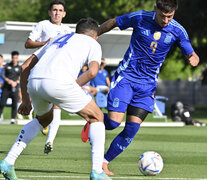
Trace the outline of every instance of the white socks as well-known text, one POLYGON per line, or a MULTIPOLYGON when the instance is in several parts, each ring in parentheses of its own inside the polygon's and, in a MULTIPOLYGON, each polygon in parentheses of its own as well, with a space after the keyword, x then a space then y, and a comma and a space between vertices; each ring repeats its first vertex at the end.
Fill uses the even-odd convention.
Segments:
POLYGON ((105 136, 105 128, 104 123, 100 122, 95 122, 90 124, 89 134, 91 146, 92 160, 92 169, 98 171, 96 172, 100 173, 104 170, 102 170, 102 165, 104 156, 104 152, 105 136))
POLYGON ((30 142, 33 139, 38 135, 39 131, 41 131, 43 128, 41 124, 39 124, 39 122, 36 118, 34 119, 23 127, 20 133, 12 147, 7 155, 5 159, 9 164, 14 165, 15 162, 18 157, 21 153, 26 147, 30 142))
POLYGON ((46 143, 51 142, 52 145, 53 143, 55 138, 60 124, 61 118, 61 109, 53 109, 53 119, 49 126, 49 130, 48 135, 46 142, 46 143))
POLYGON ((110 162, 108 161, 107 161, 104 157, 103 162, 108 164, 110 162))

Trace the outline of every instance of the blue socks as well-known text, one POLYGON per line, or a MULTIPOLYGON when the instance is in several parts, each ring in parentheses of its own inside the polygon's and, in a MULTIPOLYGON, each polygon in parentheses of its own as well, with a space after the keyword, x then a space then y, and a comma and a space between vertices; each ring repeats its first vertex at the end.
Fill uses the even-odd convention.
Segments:
POLYGON ((113 120, 108 117, 108 114, 104 113, 104 119, 105 129, 108 130, 112 130, 116 128, 121 124, 113 120))
POLYGON ((134 137, 138 131, 140 127, 140 124, 132 122, 128 122, 128 120, 125 125, 125 127, 121 133, 113 140, 107 152, 104 157, 109 163, 112 160, 125 150, 132 141, 134 137))

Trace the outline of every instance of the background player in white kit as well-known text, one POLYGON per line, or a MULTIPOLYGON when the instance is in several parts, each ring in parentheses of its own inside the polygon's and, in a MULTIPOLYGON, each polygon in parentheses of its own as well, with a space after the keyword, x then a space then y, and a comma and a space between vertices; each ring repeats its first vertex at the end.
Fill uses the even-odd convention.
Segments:
POLYGON ((91 97, 80 87, 96 76, 100 65, 102 53, 101 47, 96 40, 98 37, 98 24, 93 19, 89 18, 87 19, 81 19, 78 23, 76 29, 77 34, 69 34, 61 35, 56 37, 46 45, 33 54, 22 66, 21 80, 22 96, 23 100, 18 111, 20 114, 27 115, 30 111, 32 107, 30 98, 31 96, 32 101, 37 117, 23 127, 20 133, 5 159, 0 162, 0 171, 4 176, 6 178, 14 180, 17 179, 14 168, 14 164, 17 158, 29 143, 38 133, 52 121, 53 117, 53 104, 57 105, 68 112, 75 112, 91 123, 89 131, 92 155, 92 170, 90 176, 90 180, 102 180, 100 179, 112 180, 102 171, 102 165, 104 153, 105 133, 105 127, 103 121, 103 113, 91 97), (80 70, 86 62, 89 67, 88 71, 79 77, 78 76, 80 70))
MULTIPOLYGON (((50 6, 48 12, 50 19, 48 20, 44 20, 39 22, 34 29, 30 34, 25 44, 26 49, 27 48, 37 48, 41 47, 51 40, 53 38, 59 34, 62 34, 71 33, 71 30, 68 25, 62 24, 62 20, 66 15, 66 13, 64 9, 66 3, 62 0, 53 0, 50 4, 50 6)), ((61 116, 61 109, 58 107, 54 105, 53 117, 53 121, 50 123, 49 128, 49 133, 48 131, 48 127, 43 130, 43 134, 48 135, 45 146, 44 151, 47 154, 53 150, 53 143, 57 133, 60 124, 61 116)))

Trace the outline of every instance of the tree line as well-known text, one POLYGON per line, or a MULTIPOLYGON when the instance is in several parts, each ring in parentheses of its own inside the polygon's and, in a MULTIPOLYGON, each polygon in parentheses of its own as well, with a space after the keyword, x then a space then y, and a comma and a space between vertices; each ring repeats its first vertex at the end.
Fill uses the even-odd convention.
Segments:
MULTIPOLYGON (((67 23, 76 23, 80 18, 87 17, 91 17, 97 20, 100 24, 107 20, 107 19, 112 18, 128 13, 143 9, 148 10, 152 10, 156 0, 74 0, 65 0, 66 4, 65 11, 66 9, 67 15, 62 22, 67 23)), ((207 1, 199 0, 179 0, 179 7, 175 14, 175 18, 187 31, 194 48, 200 57, 201 65, 205 63, 207 59, 207 13, 206 9, 207 5, 207 1)), ((36 22, 40 21, 44 19, 48 19, 48 11, 51 0, 0 0, 0 8, 1 6, 0 15, 0 22, 7 21, 15 21, 36 22)), ((175 75, 179 72, 170 72, 173 62, 175 63, 181 74, 186 71, 186 78, 191 73, 197 72, 194 69, 190 68, 187 61, 183 61, 183 57, 177 48, 173 47, 167 59, 164 64, 166 72, 161 72, 162 78, 169 78, 169 76, 174 76, 175 79, 180 78, 175 75)))

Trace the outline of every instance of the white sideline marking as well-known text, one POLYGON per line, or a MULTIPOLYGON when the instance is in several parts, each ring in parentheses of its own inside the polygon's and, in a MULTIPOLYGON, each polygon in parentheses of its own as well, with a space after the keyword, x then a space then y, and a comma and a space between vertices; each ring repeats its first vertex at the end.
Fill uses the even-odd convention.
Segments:
MULTIPOLYGON (((155 176, 151 177, 150 176, 148 177, 113 177, 113 179, 133 179, 137 180, 135 179, 140 180, 140 179, 143 180, 207 180, 206 178, 165 178, 153 177, 155 176)), ((66 179, 88 179, 88 176, 21 176, 21 178, 51 178, 66 179)), ((2 178, 0 178, 0 180, 5 180, 2 178)), ((21 180, 27 180, 25 179, 18 179, 21 180)))
MULTIPOLYGON (((140 125, 143 127, 183 127, 185 124, 182 122, 144 122, 140 125)), ((84 120, 61 120, 60 125, 85 125, 86 121, 84 120)), ((24 125, 31 121, 29 120, 17 120, 17 124, 20 125, 24 125)), ((120 126, 124 126, 125 125, 124 121, 120 126)))

